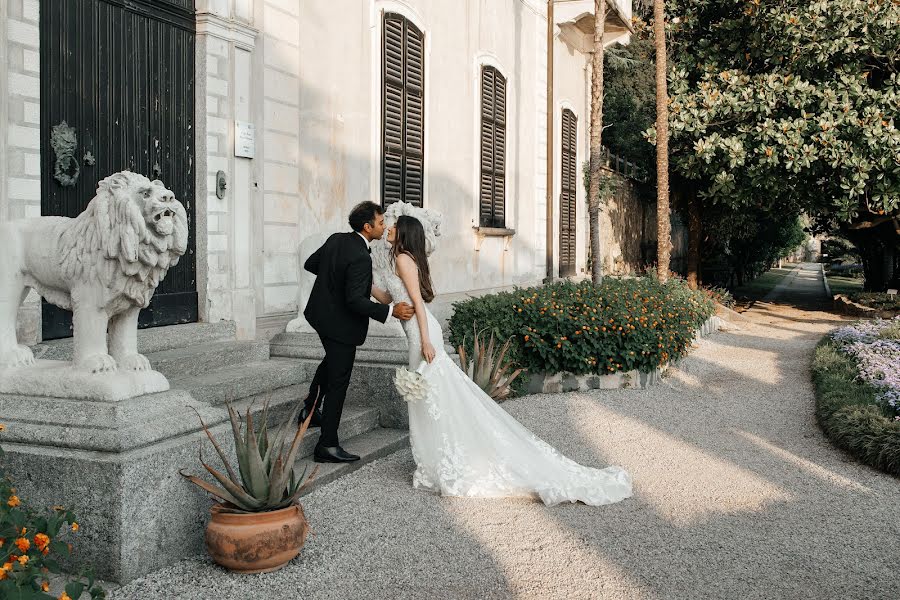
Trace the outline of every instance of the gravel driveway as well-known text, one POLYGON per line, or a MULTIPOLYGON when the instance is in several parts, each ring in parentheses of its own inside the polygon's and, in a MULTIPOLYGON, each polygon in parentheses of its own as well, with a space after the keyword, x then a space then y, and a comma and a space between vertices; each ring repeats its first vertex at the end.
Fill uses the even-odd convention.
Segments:
POLYGON ((900 480, 862 466, 831 446, 815 424, 809 368, 813 347, 838 317, 760 302, 747 315, 750 322, 707 339, 655 388, 524 397, 503 405, 532 430, 577 461, 596 466, 620 464, 633 473, 636 496, 619 504, 595 508, 576 504, 552 508, 522 500, 467 500, 436 497, 411 489, 412 457, 406 449, 307 495, 304 504, 316 536, 310 538, 298 559, 278 573, 236 577, 211 564, 205 556, 185 561, 120 588, 111 598, 223 599, 532 598, 900 598, 900 480))

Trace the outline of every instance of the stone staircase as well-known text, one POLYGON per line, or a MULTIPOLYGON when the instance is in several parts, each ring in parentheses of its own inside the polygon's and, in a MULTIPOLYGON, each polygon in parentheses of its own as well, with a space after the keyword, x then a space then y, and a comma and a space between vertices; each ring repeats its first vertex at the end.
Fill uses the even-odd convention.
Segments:
MULTIPOLYGON (((283 344, 270 346, 268 342, 236 340, 233 322, 188 324, 138 331, 138 350, 147 356, 154 368, 168 377, 172 390, 185 390, 194 399, 221 410, 227 403, 243 414, 248 408, 256 415, 268 404, 270 426, 284 422, 308 392, 309 382, 323 354, 317 340, 307 340, 302 352, 284 352, 283 344)), ((378 402, 373 402, 371 389, 364 385, 355 385, 349 390, 339 431, 342 446, 350 452, 361 455, 361 460, 350 464, 322 464, 316 479, 307 492, 408 445, 408 433, 404 427, 382 427, 382 423, 391 422, 382 418, 378 402)), ((406 350, 398 351, 380 345, 373 348, 362 347, 358 363, 406 362, 406 350)), ((42 359, 72 360, 72 340, 55 340, 34 347, 35 356, 42 359)), ((300 471, 309 466, 313 449, 319 437, 319 429, 310 429, 305 435, 297 463, 300 471)))

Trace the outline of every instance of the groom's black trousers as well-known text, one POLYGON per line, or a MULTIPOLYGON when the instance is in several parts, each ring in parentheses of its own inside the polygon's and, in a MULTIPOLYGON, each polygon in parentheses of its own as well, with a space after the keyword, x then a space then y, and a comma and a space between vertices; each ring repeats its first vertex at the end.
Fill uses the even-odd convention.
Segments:
POLYGON ((324 394, 324 399, 319 399, 322 404, 321 435, 318 445, 325 447, 339 446, 338 433, 338 427, 355 360, 356 346, 342 343, 319 335, 325 351, 325 357, 317 369, 310 387, 310 403, 316 398, 320 389, 324 394))

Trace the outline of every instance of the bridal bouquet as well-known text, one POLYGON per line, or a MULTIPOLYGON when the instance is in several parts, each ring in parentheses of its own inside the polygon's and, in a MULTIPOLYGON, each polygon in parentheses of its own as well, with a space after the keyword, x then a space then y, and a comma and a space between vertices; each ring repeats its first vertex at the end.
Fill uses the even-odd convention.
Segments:
POLYGON ((396 388, 405 401, 412 403, 422 401, 427 397, 429 389, 428 384, 421 372, 424 362, 415 371, 411 371, 404 367, 398 367, 395 372, 394 383, 396 388))

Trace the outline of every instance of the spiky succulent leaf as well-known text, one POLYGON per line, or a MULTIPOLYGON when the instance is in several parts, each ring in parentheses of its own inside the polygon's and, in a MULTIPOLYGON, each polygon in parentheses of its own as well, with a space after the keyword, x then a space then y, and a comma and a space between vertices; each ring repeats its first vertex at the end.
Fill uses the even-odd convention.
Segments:
POLYGON ((224 465, 230 478, 236 485, 241 485, 237 475, 231 466, 228 458, 215 439, 212 435, 199 412, 194 408, 193 410, 197 415, 203 429, 209 439, 224 465))
POLYGON ((242 485, 246 488, 249 480, 249 474, 246 447, 241 430, 240 419, 237 413, 229 403, 227 408, 231 424, 234 439, 236 456, 237 456, 242 485))
POLYGON ((233 482, 224 475, 211 467, 200 459, 202 465, 236 500, 235 505, 246 510, 257 510, 263 506, 263 502, 253 497, 249 494, 240 486, 233 482))
POLYGON ((256 434, 253 425, 253 418, 249 408, 246 414, 247 436, 247 450, 249 482, 248 491, 253 497, 262 501, 268 496, 269 490, 269 483, 267 474, 261 457, 258 450, 258 444, 256 434))
POLYGON ((222 488, 209 483, 206 481, 196 476, 186 474, 180 470, 179 473, 183 477, 214 496, 220 499, 230 503, 236 506, 240 506, 241 502, 235 497, 222 488))

